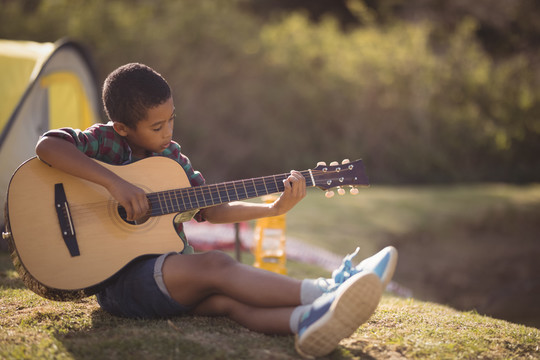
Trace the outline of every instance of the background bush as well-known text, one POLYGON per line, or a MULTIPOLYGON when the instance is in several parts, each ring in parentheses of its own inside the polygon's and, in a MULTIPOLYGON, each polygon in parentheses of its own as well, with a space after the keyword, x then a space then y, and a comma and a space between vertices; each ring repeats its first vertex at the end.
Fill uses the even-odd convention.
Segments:
POLYGON ((540 180, 540 76, 537 50, 494 52, 482 42, 481 34, 485 33, 485 12, 466 14, 452 12, 452 26, 441 26, 441 13, 412 20, 402 3, 399 12, 353 0, 343 2, 356 23, 345 27, 339 17, 321 15, 315 20, 308 11, 273 12, 264 17, 253 9, 252 1, 121 0, 70 1, 66 0, 17 1, 4 0, 0 2, 0 38, 51 41, 66 37, 79 41, 89 49, 96 63, 100 81, 117 66, 129 62, 141 62, 152 66, 166 77, 173 88, 178 117, 174 136, 196 167, 212 182, 312 167, 318 161, 364 158, 372 183, 418 183, 480 181, 532 182, 540 180))

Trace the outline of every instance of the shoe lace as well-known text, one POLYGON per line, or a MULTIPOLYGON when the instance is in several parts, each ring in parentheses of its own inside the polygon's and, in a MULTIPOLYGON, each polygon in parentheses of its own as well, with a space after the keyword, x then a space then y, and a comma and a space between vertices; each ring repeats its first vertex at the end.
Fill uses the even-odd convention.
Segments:
POLYGON ((352 260, 358 253, 361 247, 357 247, 353 253, 347 255, 343 258, 342 263, 339 268, 333 271, 332 276, 333 284, 327 287, 326 292, 331 292, 338 288, 339 286, 352 276, 356 274, 360 271, 352 265, 352 260))

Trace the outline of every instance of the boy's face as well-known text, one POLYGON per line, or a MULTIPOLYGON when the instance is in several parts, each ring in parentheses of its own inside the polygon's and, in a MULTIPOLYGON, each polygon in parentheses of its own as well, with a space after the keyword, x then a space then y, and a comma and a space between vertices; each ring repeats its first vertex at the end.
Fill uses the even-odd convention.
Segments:
POLYGON ((164 103, 153 108, 148 109, 146 117, 137 123, 136 129, 132 129, 121 123, 114 123, 116 131, 122 136, 126 138, 134 156, 141 158, 145 157, 147 151, 158 153, 163 152, 169 145, 172 139, 175 115, 175 109, 172 97, 164 103))

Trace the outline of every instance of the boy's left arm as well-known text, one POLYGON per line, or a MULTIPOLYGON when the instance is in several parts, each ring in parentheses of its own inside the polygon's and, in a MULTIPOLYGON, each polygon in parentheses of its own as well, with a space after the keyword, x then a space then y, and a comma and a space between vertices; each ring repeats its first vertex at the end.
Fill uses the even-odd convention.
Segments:
POLYGON ((284 214, 294 207, 297 203, 305 197, 306 193, 306 184, 305 179, 301 173, 297 171, 292 171, 288 178, 284 180, 284 191, 280 197, 273 203, 269 204, 262 204, 243 202, 233 202, 212 207, 201 210, 204 219, 212 223, 230 223, 246 221, 264 217, 275 216, 284 214))

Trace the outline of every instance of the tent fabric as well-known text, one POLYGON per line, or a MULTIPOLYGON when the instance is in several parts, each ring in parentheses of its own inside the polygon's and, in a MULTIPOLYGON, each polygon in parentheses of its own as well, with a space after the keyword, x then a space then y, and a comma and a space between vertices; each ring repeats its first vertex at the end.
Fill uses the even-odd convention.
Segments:
POLYGON ((49 57, 54 50, 54 45, 50 43, 21 42, 17 41, 0 40, 0 93, 2 101, 2 105, 0 108, 0 132, 1 134, 5 126, 14 110, 29 84, 37 74, 33 74, 34 69, 39 69, 45 59, 49 57))
MULTIPOLYGON (((62 127, 85 128, 99 121, 100 107, 96 75, 90 59, 82 47, 75 42, 64 40, 54 43, 40 43, 25 41, 0 40, 0 136, 0 199, 4 205, 11 176, 20 164, 35 155, 35 147, 40 135, 49 129, 62 127)), ((4 215, 0 219, 0 225, 4 224, 4 215)))

